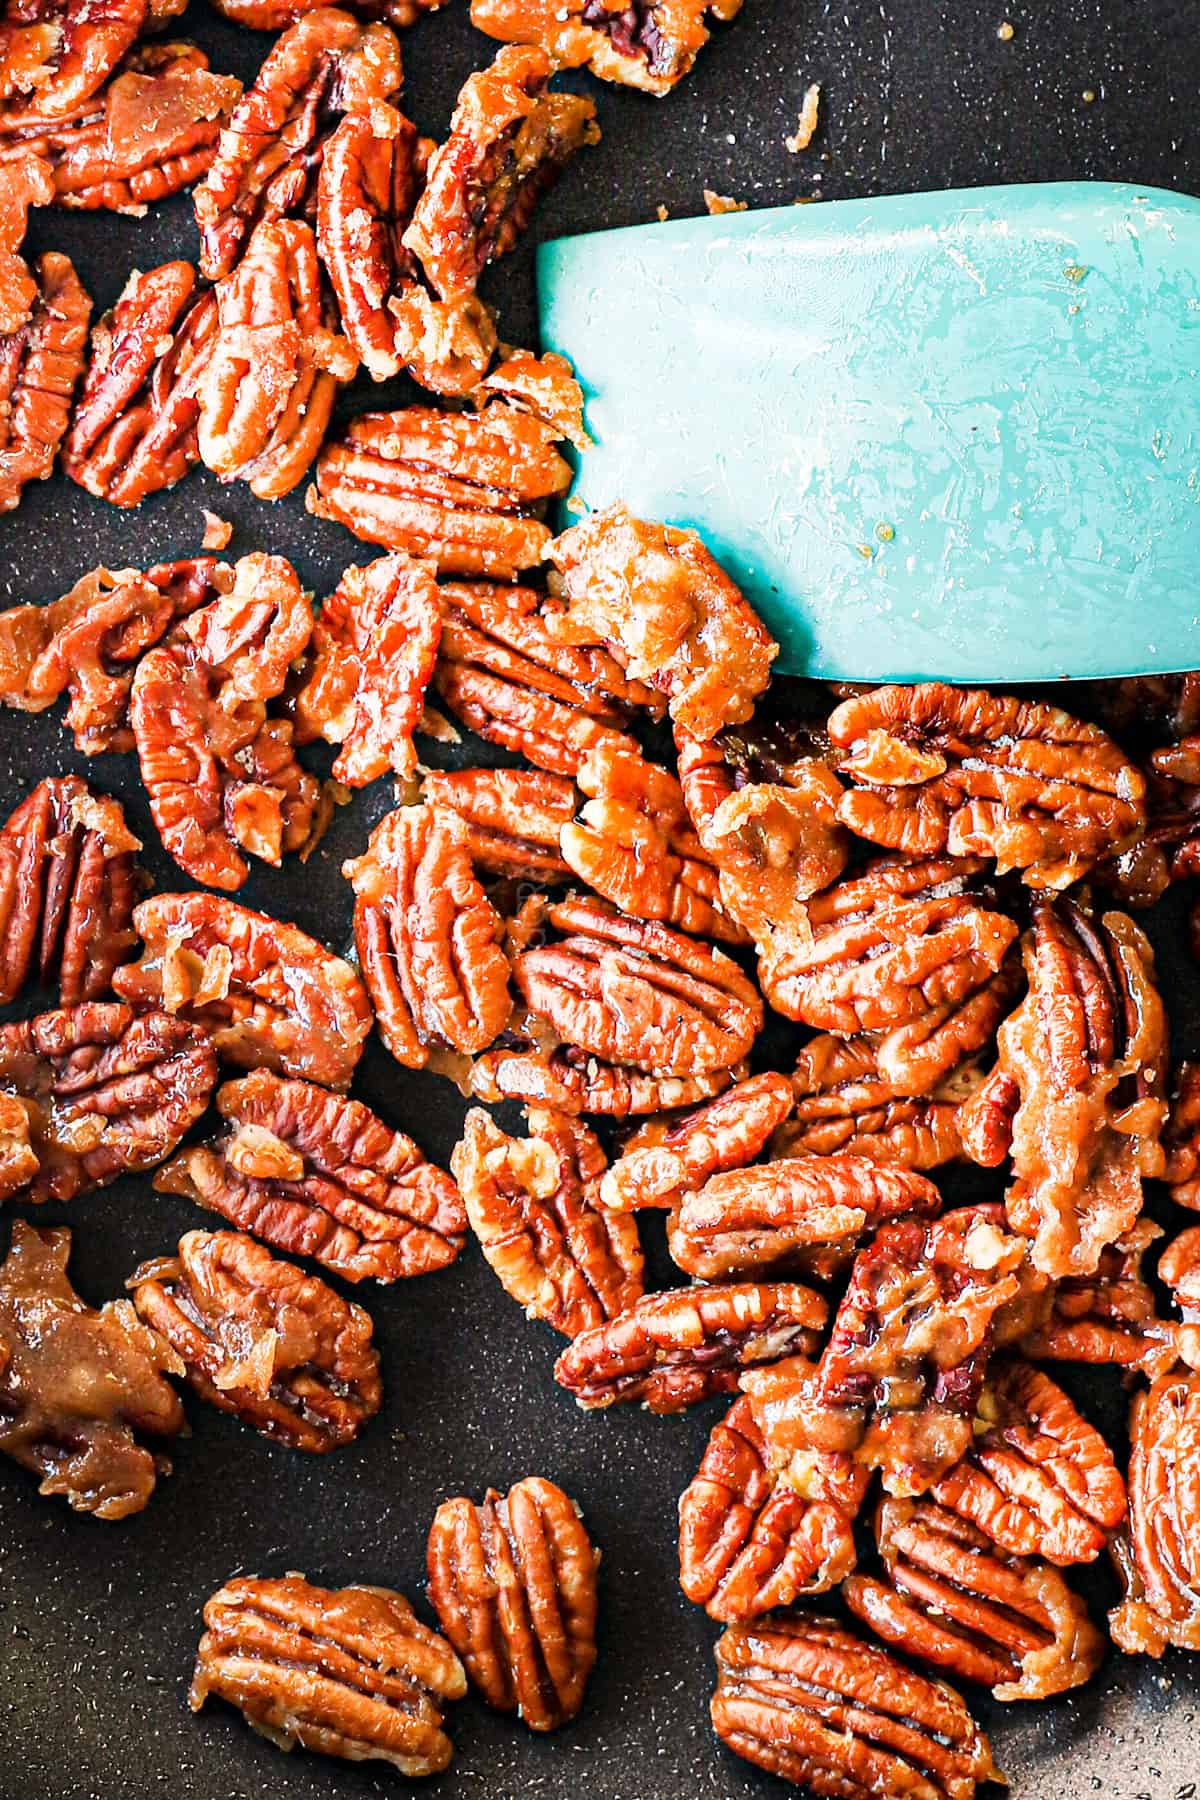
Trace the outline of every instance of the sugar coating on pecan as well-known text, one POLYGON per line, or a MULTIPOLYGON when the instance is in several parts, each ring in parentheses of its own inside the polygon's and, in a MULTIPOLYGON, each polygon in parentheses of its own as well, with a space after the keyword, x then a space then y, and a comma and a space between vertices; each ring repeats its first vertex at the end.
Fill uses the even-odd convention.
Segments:
POLYGON ((515 958, 514 979, 530 1011, 547 1022, 563 1041, 605 1061, 624 1064, 660 1076, 702 1075, 733 1066, 747 1054, 763 1022, 762 1005, 752 984, 725 954, 656 922, 626 918, 601 901, 582 898, 559 902, 549 909, 550 922, 563 936, 556 942, 527 949, 515 958))
POLYGON ((1197 1497, 1200 1493, 1200 1374, 1180 1371, 1159 1377, 1149 1389, 1135 1396, 1130 1417, 1129 1514, 1127 1530, 1115 1539, 1113 1549, 1125 1587, 1125 1600, 1109 1615, 1109 1630, 1117 1647, 1126 1653, 1160 1656, 1170 1644, 1187 1649, 1200 1649, 1200 1521, 1197 1517, 1197 1497))
POLYGON ((658 1075, 602 1061, 572 1046, 560 1046, 548 1051, 539 1047, 491 1050, 474 1061, 467 1084, 470 1095, 491 1104, 513 1099, 571 1114, 586 1113, 620 1119, 695 1105, 720 1093, 746 1074, 746 1064, 685 1077, 658 1075))
POLYGON ((988 1743, 959 1695, 948 1685, 919 1674, 877 1647, 867 1644, 833 1620, 799 1612, 751 1624, 731 1624, 717 1644, 718 1684, 711 1705, 713 1728, 728 1749, 766 1771, 829 1800, 869 1800, 869 1796, 914 1795, 926 1800, 974 1800, 978 1785, 1000 1779, 988 1743))
POLYGON ((47 251, 35 262, 35 292, 28 318, 0 338, 0 513, 15 509, 27 482, 49 478, 68 426, 72 394, 83 369, 92 302, 67 256, 47 251))
POLYGON ((216 894, 190 893, 152 896, 136 909, 133 924, 144 944, 141 959, 116 971, 114 988, 137 1008, 160 1008, 203 1025, 223 1059, 246 1069, 263 1067, 339 1089, 347 1087, 372 1023, 370 1004, 360 979, 349 965, 292 924, 259 914, 216 894))
POLYGON ((1172 1369, 1180 1352, 1180 1332, 1174 1323, 1159 1317, 1155 1293, 1142 1273, 1142 1262, 1150 1246, 1163 1236, 1162 1229, 1143 1216, 1114 1244, 1102 1249, 1096 1270, 1091 1275, 1064 1279, 1055 1284, 1052 1308, 1047 1320, 1019 1344, 1021 1354, 1031 1359, 1107 1365, 1142 1373, 1152 1380, 1172 1369))
POLYGON ((453 301, 471 293, 486 264, 510 250, 527 224, 538 199, 577 150, 599 140, 594 103, 579 96, 547 92, 553 64, 541 49, 511 47, 500 50, 490 67, 471 74, 459 95, 447 139, 430 158, 426 183, 403 238, 404 246, 418 257, 425 276, 440 300, 453 301))
POLYGON ((554 624, 563 643, 606 643, 633 678, 645 680, 665 693, 672 721, 699 740, 711 739, 723 726, 747 720, 769 680, 770 666, 779 649, 733 582, 718 565, 696 533, 638 520, 619 504, 591 516, 562 534, 548 550, 561 575, 568 609, 554 624))
POLYGON ((147 25, 148 0, 22 0, 7 7, 0 28, 0 99, 10 105, 21 105, 42 118, 53 119, 69 113, 98 90, 147 25))
POLYGON ((710 35, 711 20, 731 21, 739 11, 743 0, 638 0, 632 5, 625 0, 471 0, 471 21, 482 31, 501 41, 541 45, 559 68, 588 66, 598 78, 645 90, 659 97, 668 93, 687 75, 710 35))
POLYGON ((777 1157, 847 1153, 927 1171, 961 1156, 958 1122, 959 1107, 971 1088, 970 1062, 953 1071, 929 1092, 915 1095, 881 1073, 879 1049, 885 1039, 879 1034, 862 1034, 846 1038, 824 1033, 814 1037, 801 1049, 792 1078, 794 1100, 791 1114, 772 1140, 772 1154, 777 1157))
POLYGON ((1167 1123, 1163 1131, 1162 1144, 1166 1157, 1163 1178, 1170 1187, 1172 1200, 1192 1210, 1200 1210, 1200 1062, 1185 1060, 1175 1070, 1167 1123))
POLYGON ((999 871, 1020 870, 1029 886, 1063 888, 1140 832, 1145 822, 1145 779, 1105 732, 1049 705, 931 682, 909 687, 883 687, 841 702, 828 720, 833 745, 844 753, 839 768, 853 783, 841 805, 841 817, 854 833, 882 846, 917 856, 949 854, 994 857, 999 871))
POLYGON ((115 1521, 145 1508, 160 1472, 169 1472, 160 1451, 184 1426, 183 1410, 163 1371, 175 1372, 178 1363, 163 1341, 141 1323, 127 1301, 109 1302, 97 1312, 83 1302, 66 1275, 72 1233, 64 1227, 38 1231, 19 1219, 13 1222, 10 1251, 0 1269, 0 1450, 40 1477, 42 1495, 63 1495, 74 1509, 115 1521), (139 1441, 145 1436, 158 1445, 159 1453, 139 1441))
POLYGON ((756 1618, 775 1608, 790 1606, 798 1597, 822 1593, 839 1584, 855 1566, 853 1519, 868 1479, 866 1471, 850 1479, 860 1491, 848 1508, 841 1503, 835 1480, 823 1489, 817 1480, 810 1495, 778 1483, 767 1465, 765 1444, 746 1396, 740 1397, 710 1435, 699 1469, 678 1503, 680 1586, 689 1600, 704 1607, 710 1616, 725 1623, 756 1618))
POLYGON ((649 1293, 613 1320, 582 1333, 558 1358, 554 1377, 584 1409, 604 1408, 619 1402, 640 1401, 654 1413, 672 1413, 713 1395, 736 1390, 741 1369, 793 1354, 811 1354, 827 1316, 827 1305, 813 1290, 795 1283, 731 1283, 649 1293))
POLYGON ((503 922, 473 872, 466 829, 455 815, 430 806, 405 807, 387 815, 372 833, 365 854, 343 865, 355 892, 355 934, 359 964, 373 1001, 379 1030, 391 1054, 408 1067, 425 1067, 432 1047, 446 1047, 469 1054, 484 1050, 499 1035, 510 1016, 509 967, 502 948, 503 922))
POLYGON ((526 1477, 503 1495, 489 1488, 481 1505, 463 1496, 442 1503, 434 1517, 427 1548, 429 1595, 443 1630, 487 1704, 501 1712, 515 1712, 530 1729, 544 1733, 561 1727, 579 1712, 588 1678, 596 1660, 597 1577, 600 1555, 591 1542, 574 1502, 555 1484, 541 1477, 526 1477))
POLYGON ((472 865, 493 874, 547 885, 566 880, 571 873, 558 851, 560 831, 574 817, 578 795, 570 777, 537 770, 471 768, 451 771, 430 771, 422 778, 421 791, 424 803, 453 813, 464 823, 472 865))
POLYGON ((402 1594, 380 1587, 352 1586, 335 1591, 315 1586, 299 1574, 273 1579, 237 1575, 211 1596, 204 1608, 204 1626, 189 1694, 189 1706, 198 1712, 212 1695, 240 1709, 253 1728, 283 1749, 303 1748, 356 1762, 380 1760, 410 1779, 445 1770, 452 1758, 452 1743, 443 1728, 445 1704, 466 1694, 466 1678, 459 1660, 444 1638, 420 1622, 402 1594))
POLYGON ((505 1289, 533 1319, 541 1319, 570 1338, 619 1314, 643 1296, 643 1260, 636 1220, 607 1212, 598 1202, 598 1186, 607 1162, 597 1136, 578 1120, 546 1109, 527 1110, 528 1138, 510 1138, 480 1109, 470 1111, 450 1163, 470 1222, 485 1257, 505 1289))
POLYGON ((725 1093, 683 1114, 667 1114, 647 1121, 626 1141, 621 1155, 601 1180, 600 1195, 603 1205, 614 1210, 675 1206, 685 1190, 698 1187, 723 1170, 740 1169, 753 1162, 791 1110, 792 1098, 787 1077, 766 1072, 739 1083, 725 1093))
POLYGON ((346 1301, 325 1283, 277 1257, 242 1233, 193 1231, 180 1238, 177 1256, 157 1259, 140 1267, 127 1283, 137 1315, 172 1346, 193 1389, 213 1405, 242 1419, 267 1437, 296 1449, 323 1453, 350 1442, 379 1410, 382 1398, 378 1354, 372 1343, 372 1321, 363 1309, 346 1301))
POLYGON ((450 1264, 461 1250, 468 1222, 454 1180, 427 1160, 408 1136, 390 1129, 364 1105, 301 1080, 283 1080, 264 1068, 224 1085, 217 1094, 217 1106, 227 1126, 214 1142, 184 1151, 155 1179, 159 1190, 179 1193, 218 1213, 243 1230, 286 1252, 308 1256, 347 1279, 391 1281, 437 1270, 450 1264))
POLYGON ((926 1500, 890 1499, 880 1505, 874 1525, 884 1576, 853 1575, 842 1590, 850 1611, 888 1644, 947 1670, 959 1678, 990 1686, 1001 1701, 1044 1699, 1082 1685, 1096 1672, 1104 1652, 1104 1640, 1089 1618, 1085 1604, 1055 1569, 1039 1558, 1014 1556, 998 1549, 974 1526, 926 1500))

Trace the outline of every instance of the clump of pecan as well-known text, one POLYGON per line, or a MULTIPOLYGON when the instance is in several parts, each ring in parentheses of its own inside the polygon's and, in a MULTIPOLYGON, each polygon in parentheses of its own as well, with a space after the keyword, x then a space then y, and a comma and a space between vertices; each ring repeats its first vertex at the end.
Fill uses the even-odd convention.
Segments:
POLYGON ((1057 1571, 1038 1558, 1014 1556, 996 1549, 982 1531, 930 1502, 892 1499, 880 1504, 874 1526, 885 1577, 856 1574, 842 1590, 849 1610, 888 1644, 948 1670, 957 1677, 990 1686, 1000 1701, 1040 1700, 1082 1685, 1097 1671, 1105 1642, 1090 1620, 1085 1604, 1057 1571))
POLYGON ((853 782, 841 805, 841 819, 861 838, 913 856, 956 855, 993 857, 1000 872, 1019 869, 1029 886, 1059 889, 1080 878, 1093 865, 1139 835, 1145 824, 1145 779, 1105 733, 1049 705, 932 683, 908 687, 883 687, 841 702, 829 719, 829 735, 843 757, 838 767, 853 782))
POLYGON ((825 1156, 843 1151, 924 1171, 958 1159, 963 1155, 958 1126, 959 1107, 982 1077, 975 1074, 969 1058, 934 1084, 929 1093, 907 1093, 908 1084, 887 1078, 880 1069, 880 1048, 898 1033, 883 1035, 862 1034, 846 1038, 827 1034, 815 1036, 801 1049, 792 1078, 794 1101, 790 1116, 772 1139, 772 1152, 776 1157, 806 1155, 825 1156))
POLYGON ((1175 1072, 1168 1119, 1162 1135, 1162 1146, 1167 1156, 1162 1178, 1169 1184, 1172 1199, 1178 1204, 1193 1210, 1200 1210, 1200 1061, 1183 1061, 1175 1072))
POLYGON ((41 1231, 15 1219, 9 1253, 0 1269, 0 1449, 40 1477, 42 1495, 63 1495, 74 1509, 113 1521, 144 1509, 167 1462, 138 1440, 146 1436, 164 1445, 183 1428, 182 1408, 163 1371, 176 1372, 176 1361, 161 1339, 139 1322, 127 1301, 110 1302, 97 1312, 80 1300, 66 1274, 72 1234, 63 1227, 41 1231))
MULTIPOLYGON (((147 0, 108 0, 100 7, 92 0, 19 0, 7 7, 0 28, 0 100, 11 106, 24 106, 37 116, 52 120, 66 115, 98 90, 147 26, 149 9, 147 0)), ((183 8, 174 3, 157 14, 160 18, 183 8)))
POLYGON ((560 832, 574 817, 577 796, 574 784, 568 777, 538 770, 476 768, 451 771, 431 771, 423 777, 421 790, 424 803, 453 813, 464 822, 472 865, 499 876, 548 884, 565 881, 571 873, 558 851, 560 832))
POLYGON ((1200 1374, 1180 1371, 1162 1376, 1133 1400, 1130 1419, 1129 1516, 1127 1531, 1112 1544, 1125 1587, 1125 1599, 1109 1616, 1110 1631, 1116 1646, 1127 1653, 1161 1656, 1168 1645, 1200 1650, 1200 1519, 1197 1515, 1197 1498, 1200 1494, 1200 1374))
POLYGON ((717 1643, 718 1683, 711 1707, 714 1730, 730 1750, 771 1774, 833 1800, 864 1800, 871 1795, 920 1795, 931 1800, 974 1800, 978 1785, 1000 1779, 987 1739, 975 1724, 960 1696, 949 1686, 916 1673, 884 1651, 866 1643, 832 1620, 798 1612, 763 1622, 731 1625, 717 1643))
POLYGON ((463 1496, 444 1502, 437 1510, 428 1541, 429 1594, 441 1625, 487 1704, 501 1712, 515 1712, 530 1729, 544 1733, 559 1728, 577 1715, 596 1656, 597 1573, 600 1560, 572 1500, 553 1482, 527 1476, 503 1495, 489 1488, 480 1506, 463 1496))
POLYGON ((158 1008, 198 1023, 207 1031, 222 1058, 241 1067, 268 1069, 313 1080, 335 1089, 347 1087, 372 1023, 371 1007, 361 982, 351 967, 297 927, 246 909, 220 895, 189 893, 154 896, 138 905, 133 924, 144 944, 141 960, 118 969, 114 978, 115 990, 137 1008, 158 1008))
POLYGON ((387 815, 373 831, 366 853, 343 867, 355 890, 355 935, 360 966, 371 994, 381 1035, 393 1056, 408 1067, 425 1067, 432 1048, 445 1047, 469 1054, 485 1049, 502 1032, 510 1014, 509 966, 502 948, 503 922, 482 889, 472 867, 466 829, 455 815, 432 807, 405 807, 387 815))
POLYGON ((265 1436, 296 1449, 322 1454, 352 1441, 381 1405, 382 1390, 370 1316, 318 1280, 239 1233, 192 1231, 180 1239, 177 1256, 157 1259, 139 1268, 128 1283, 139 1318, 168 1342, 182 1363, 189 1384, 208 1402, 241 1418, 265 1436))
POLYGON ((599 78, 638 88, 658 96, 668 94, 690 71, 700 50, 709 39, 711 21, 730 22, 742 8, 740 0, 612 0, 471 0, 471 21, 482 31, 501 41, 540 44, 559 67, 589 67, 599 78))
POLYGON ((492 1103, 515 1099, 570 1114, 586 1113, 620 1119, 695 1105, 723 1092, 746 1074, 746 1064, 689 1076, 658 1075, 606 1062, 568 1044, 548 1051, 542 1048, 499 1049, 487 1052, 473 1063, 468 1083, 471 1096, 492 1103))
POLYGON ((35 263, 36 280, 27 316, 0 338, 0 513, 14 510, 28 481, 48 479, 68 426, 72 393, 83 369, 92 302, 67 256, 47 251, 35 263))
POLYGON ((534 1318, 541 1319, 571 1338, 620 1314, 643 1295, 643 1259, 636 1222, 598 1206, 598 1187, 607 1162, 598 1140, 588 1127, 565 1115, 537 1108, 527 1110, 528 1137, 522 1141, 506 1136, 481 1109, 469 1111, 451 1162, 471 1226, 487 1259, 506 1291, 534 1318))
POLYGON ((665 693, 673 722, 699 740, 711 739, 724 726, 746 720, 765 687, 778 648, 732 581, 711 556, 697 534, 636 520, 619 504, 592 515, 557 538, 548 553, 562 575, 568 611, 553 622, 556 633, 564 643, 607 644, 632 678, 644 680, 665 693))
POLYGON ((436 1774, 449 1765, 453 1747, 443 1728, 444 1703, 464 1697, 467 1682, 460 1662, 445 1639, 421 1623, 402 1594, 380 1587, 352 1586, 335 1591, 315 1586, 296 1573, 280 1579, 234 1576, 208 1600, 204 1609, 205 1625, 188 1699, 193 1711, 199 1711, 212 1694, 239 1708, 252 1726, 284 1750, 295 1745, 357 1763, 377 1760, 389 1763, 410 1779, 436 1774))
POLYGON ((791 1110, 791 1094, 786 1077, 766 1072, 741 1082, 724 1094, 683 1114, 669 1114, 647 1121, 625 1143, 622 1154, 603 1177, 600 1190, 601 1202, 610 1209, 627 1210, 648 1207, 674 1207, 687 1189, 697 1188, 723 1170, 741 1169, 753 1161, 791 1110))
POLYGON ((559 1357, 554 1376, 584 1409, 604 1408, 619 1402, 640 1401, 653 1413, 673 1413, 708 1397, 736 1389, 741 1369, 793 1354, 811 1355, 827 1316, 826 1304, 813 1290, 795 1283, 747 1284, 701 1286, 646 1295, 614 1319, 580 1334, 559 1357))
POLYGON ((1179 1352, 1177 1327, 1159 1317, 1154 1292, 1142 1273, 1142 1262, 1149 1247, 1164 1235, 1161 1229, 1143 1216, 1115 1244, 1104 1247, 1093 1275, 1069 1278, 1055 1284, 1052 1308, 1048 1319, 1019 1345, 1021 1354, 1034 1360, 1048 1360, 1112 1366, 1142 1373, 1152 1380, 1173 1368, 1179 1352))
POLYGON ((80 778, 70 776, 44 779, 19 805, 0 832, 0 1005, 13 1001, 31 975, 44 987, 57 975, 60 1004, 68 1007, 107 996, 115 968, 130 955, 136 942, 131 919, 143 877, 135 855, 141 844, 128 830, 119 801, 95 795, 80 778))
POLYGON ((390 1281, 437 1270, 450 1264, 461 1250, 468 1222, 452 1178, 427 1161, 411 1139, 386 1127, 366 1106, 303 1081, 283 1080, 262 1068, 245 1078, 225 1084, 217 1093, 217 1108, 227 1123, 225 1133, 213 1143, 186 1150, 155 1178, 159 1190, 180 1193, 215 1211, 240 1228, 289 1253, 309 1256, 352 1282, 367 1278, 390 1281))
POLYGON ((816 1460, 807 1493, 777 1482, 767 1466, 766 1446, 747 1397, 741 1396, 712 1432, 697 1473, 679 1501, 679 1582, 687 1598, 704 1607, 710 1616, 725 1623, 756 1618, 778 1607, 790 1606, 799 1596, 818 1594, 838 1585, 856 1565, 853 1525, 869 1476, 845 1459, 816 1460))

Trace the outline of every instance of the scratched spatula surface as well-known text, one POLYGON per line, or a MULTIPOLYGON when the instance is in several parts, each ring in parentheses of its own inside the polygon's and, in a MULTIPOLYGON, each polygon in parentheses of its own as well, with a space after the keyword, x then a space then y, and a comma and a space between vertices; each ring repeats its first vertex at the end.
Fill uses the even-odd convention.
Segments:
POLYGON ((576 493, 591 508, 622 498, 636 514, 698 528, 782 642, 781 669, 825 677, 996 682, 1170 671, 1200 666, 1200 200, 1161 191, 1098 183, 1066 183, 891 197, 707 217, 559 239, 539 249, 538 282, 544 345, 569 355, 584 385, 594 447, 582 457, 576 493))

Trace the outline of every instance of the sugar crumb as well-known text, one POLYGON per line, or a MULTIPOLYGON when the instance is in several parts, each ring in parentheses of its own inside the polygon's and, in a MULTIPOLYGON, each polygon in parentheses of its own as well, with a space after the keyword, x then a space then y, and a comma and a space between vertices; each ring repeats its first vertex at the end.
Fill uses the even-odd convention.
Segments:
POLYGON ((795 133, 785 138, 785 145, 789 152, 798 153, 808 148, 812 141, 818 126, 821 89, 820 83, 812 83, 805 91, 795 133))
POLYGON ((211 510, 204 508, 202 514, 204 521, 204 532, 201 540, 203 549, 207 551, 220 551, 227 547, 233 535, 233 527, 230 522, 211 510))
POLYGON ((708 214, 716 216, 746 210, 748 202, 739 201, 731 197, 722 195, 706 187, 703 191, 708 214))

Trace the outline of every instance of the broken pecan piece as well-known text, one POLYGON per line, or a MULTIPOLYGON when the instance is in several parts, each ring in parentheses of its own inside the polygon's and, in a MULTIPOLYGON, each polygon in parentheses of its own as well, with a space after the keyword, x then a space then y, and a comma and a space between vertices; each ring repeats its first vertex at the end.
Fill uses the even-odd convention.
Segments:
POLYGON ((1179 1351, 1177 1327, 1158 1316, 1156 1298, 1140 1269, 1147 1250, 1164 1233, 1143 1215, 1116 1243, 1102 1249, 1096 1271, 1090 1276, 1068 1278, 1056 1284, 1049 1318, 1019 1345, 1021 1354, 1032 1359, 1107 1365, 1142 1373, 1152 1380, 1174 1367, 1179 1351))
POLYGON ((1110 1632, 1117 1647, 1127 1653, 1161 1656, 1169 1644, 1188 1649, 1200 1649, 1200 1522, 1196 1515, 1200 1489, 1200 1374, 1182 1371, 1162 1376, 1133 1400, 1130 1419, 1129 1512, 1128 1530, 1114 1541, 1113 1550, 1125 1587, 1125 1599, 1109 1616, 1110 1632))
POLYGON ((1176 1070, 1168 1120, 1161 1140, 1167 1158, 1162 1178, 1169 1184, 1172 1199, 1178 1204, 1193 1210, 1200 1210, 1200 1061, 1183 1061, 1176 1070))
POLYGON ((128 1301, 109 1302, 97 1312, 83 1302, 65 1275, 72 1235, 64 1227, 38 1231, 19 1219, 13 1221, 11 1247, 0 1271, 0 1449, 40 1477, 42 1495, 63 1495, 75 1510, 117 1520, 144 1509, 167 1463, 138 1440, 145 1435, 164 1445, 184 1427, 183 1410, 163 1371, 176 1369, 175 1359, 162 1341, 139 1321, 128 1301))
POLYGON ((501 41, 541 45, 559 68, 588 67, 598 78, 645 90, 659 97, 668 93, 686 76, 709 37, 711 21, 731 22, 741 8, 741 0, 625 0, 471 0, 471 20, 480 30, 501 41))
POLYGON ((787 1078, 771 1072, 752 1077, 691 1111, 649 1120, 626 1141, 622 1154, 603 1177, 600 1190, 603 1205, 616 1210, 675 1206, 684 1190, 698 1187, 722 1170, 741 1169, 753 1161, 791 1110, 791 1094, 787 1078))
POLYGON ((846 1038, 825 1034, 811 1038, 801 1051, 791 1080, 795 1096, 790 1118, 780 1127, 771 1143, 774 1157, 824 1156, 843 1151, 924 1171, 958 1159, 962 1152, 958 1127, 959 1106, 970 1090, 972 1074, 969 1060, 925 1094, 913 1095, 881 1073, 879 1051, 884 1038, 867 1034, 846 1038))
POLYGON ((25 106, 38 117, 52 119, 66 115, 98 90, 147 26, 148 0, 8 0, 0 27, 0 99, 9 104, 25 106))
POLYGON ((512 1099, 545 1106, 572 1115, 580 1112, 620 1119, 693 1105, 719 1094, 746 1074, 746 1064, 686 1077, 656 1075, 605 1062, 571 1046, 560 1046, 547 1053, 540 1048, 490 1050, 472 1064, 468 1085, 471 1096, 492 1104, 512 1099))
POLYGON ((452 1178, 426 1160, 412 1140, 384 1125, 366 1106, 303 1081, 282 1079, 261 1068, 246 1078, 224 1084, 215 1099, 227 1129, 215 1142, 184 1151, 155 1180, 160 1191, 179 1193, 215 1211, 240 1228, 289 1253, 308 1256, 347 1279, 391 1281, 447 1267, 461 1251, 468 1221, 452 1178))
POLYGON ((212 1694, 239 1708, 253 1728, 283 1749, 304 1748, 356 1762, 384 1760, 410 1779, 435 1774, 449 1766, 453 1747, 443 1728, 444 1703, 464 1697, 467 1678, 447 1640, 421 1623, 402 1594, 384 1588, 353 1586, 334 1591, 310 1584, 302 1575, 290 1574, 282 1579, 236 1576, 209 1598, 204 1609, 205 1626, 189 1694, 189 1706, 198 1712, 212 1694))
POLYGON ((50 171, 40 156, 20 148, 10 156, 0 158, 0 338, 15 334, 29 319, 38 295, 38 287, 20 250, 25 238, 30 208, 48 205, 53 197, 53 185, 50 171))
POLYGON ((610 1213, 597 1203, 599 1182, 607 1162, 598 1140, 587 1126, 549 1109, 527 1109, 528 1138, 520 1140, 506 1136, 481 1109, 469 1112, 450 1163, 471 1225, 485 1256, 504 1288, 532 1318, 541 1319, 570 1338, 621 1313, 641 1297, 643 1260, 636 1221, 610 1213))
POLYGON ((1085 1604, 1057 1571, 1039 1558, 1014 1556, 996 1549, 987 1537, 967 1522, 925 1500, 888 1499, 878 1509, 874 1528, 886 1578, 857 1574, 848 1579, 842 1593, 851 1612, 890 1645, 948 1670, 958 1677, 991 1686, 995 1697, 1003 1701, 1044 1699, 1082 1685, 1097 1671, 1105 1643, 1089 1618, 1085 1604))
POLYGON ((443 1630, 487 1704, 501 1712, 516 1712, 529 1729, 544 1732, 557 1729, 579 1713, 586 1684, 596 1659, 597 1575, 599 1560, 574 1503, 558 1486, 540 1477, 526 1477, 503 1495, 489 1488, 480 1506, 463 1496, 444 1502, 436 1513, 428 1541, 429 1595, 443 1630))
POLYGON ((134 926, 143 941, 142 959, 117 970, 113 986, 137 1008, 162 1008, 203 1025, 223 1059, 242 1067, 269 1069, 314 1080, 334 1089, 347 1087, 372 1023, 371 1007, 354 969, 294 925, 251 911, 221 896, 194 892, 153 896, 135 909, 134 926))
POLYGON ((913 1795, 925 1800, 974 1800, 978 1785, 999 1779, 986 1737, 975 1724, 960 1696, 946 1684, 918 1674, 879 1648, 866 1644, 832 1620, 805 1613, 729 1627, 717 1644, 718 1683, 711 1707, 714 1730, 727 1748, 767 1772, 831 1800, 870 1800, 870 1796, 913 1795))
POLYGON ((83 369, 92 302, 67 256, 48 251, 35 262, 36 290, 29 316, 10 333, 0 337, 0 513, 14 510, 28 481, 48 479, 68 426, 72 393, 83 369))
POLYGON ((188 1382, 206 1401, 244 1420, 267 1437, 297 1449, 323 1454, 352 1441, 380 1408, 382 1391, 370 1317, 319 1279, 305 1273, 240 1233, 192 1231, 179 1240, 177 1256, 157 1259, 139 1268, 127 1284, 139 1317, 169 1343, 183 1364, 188 1382))
POLYGON ((716 1394, 736 1390, 741 1369, 794 1354, 811 1354, 827 1316, 827 1305, 813 1290, 795 1283, 747 1284, 700 1286, 646 1295, 614 1319, 581 1333, 564 1351, 555 1365, 555 1378, 584 1409, 604 1408, 619 1402, 640 1401, 653 1413, 672 1413, 716 1394))
POLYGON ((576 788, 568 777, 540 771, 480 768, 430 772, 423 777, 421 792, 425 804, 453 812, 464 822, 472 864, 491 873, 546 885, 566 880, 571 873, 558 851, 560 830, 575 816, 576 788))

